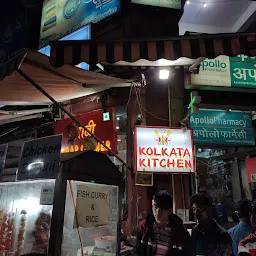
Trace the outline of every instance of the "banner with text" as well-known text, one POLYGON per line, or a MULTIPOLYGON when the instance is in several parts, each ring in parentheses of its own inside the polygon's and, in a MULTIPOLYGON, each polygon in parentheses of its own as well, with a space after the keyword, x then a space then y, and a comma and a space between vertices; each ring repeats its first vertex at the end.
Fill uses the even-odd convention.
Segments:
POLYGON ((84 227, 84 228, 101 226, 103 225, 107 225, 109 221, 109 214, 110 192, 110 187, 105 186, 87 185, 77 185, 77 201, 76 199, 77 220, 78 226, 84 227))
MULTIPOLYGON (((77 119, 93 134, 94 134, 116 153, 117 153, 117 140, 116 121, 115 110, 112 108, 107 108, 106 112, 109 112, 109 120, 105 121, 103 119, 103 110, 99 110, 88 113, 83 114, 76 116, 77 119)), ((78 137, 74 138, 74 141, 70 141, 68 138, 63 135, 61 153, 69 153, 81 151, 85 150, 83 143, 85 138, 90 137, 90 134, 81 127, 79 127, 79 133, 78 137)), ((61 134, 65 133, 65 129, 74 122, 69 118, 55 122, 55 129, 54 134, 61 134)), ((106 148, 99 143, 97 143, 96 151, 104 153, 108 153, 106 148)))
POLYGON ((153 172, 160 173, 158 172, 181 173, 191 173, 195 172, 194 157, 192 135, 192 130, 187 130, 185 131, 181 129, 172 129, 165 127, 148 127, 136 126, 135 129, 135 161, 136 171, 141 172, 153 172))
POLYGON ((96 23, 120 11, 120 0, 65 0, 44 0, 43 5, 41 21, 40 38, 40 48, 46 45, 51 41, 57 40, 67 35, 84 26, 92 23, 96 23))
POLYGON ((28 141, 26 141, 23 145, 20 161, 18 167, 17 180, 45 179, 57 178, 59 171, 60 157, 60 153, 62 137, 61 135, 56 135, 28 141))
POLYGON ((252 118, 250 113, 239 111, 216 110, 204 109, 200 109, 198 114, 192 114, 190 117, 190 126, 193 130, 194 143, 199 144, 214 144, 237 145, 255 145, 253 130, 252 125, 252 118))
POLYGON ((230 57, 222 55, 214 59, 205 59, 201 64, 199 70, 199 74, 191 74, 189 83, 193 86, 194 85, 209 86, 219 87, 238 88, 256 88, 256 57, 250 57, 243 55, 239 55, 236 57, 230 57))

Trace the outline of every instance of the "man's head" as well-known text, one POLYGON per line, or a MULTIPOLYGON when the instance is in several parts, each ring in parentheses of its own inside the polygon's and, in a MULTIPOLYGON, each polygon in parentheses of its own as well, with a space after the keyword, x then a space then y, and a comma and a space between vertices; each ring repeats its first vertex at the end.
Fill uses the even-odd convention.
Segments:
POLYGON ((251 225, 254 231, 256 231, 256 202, 254 202, 252 206, 250 218, 251 225))
POLYGON ((204 221, 212 218, 212 202, 210 198, 204 194, 197 194, 193 196, 191 200, 191 204, 192 206, 193 212, 199 221, 204 221))
POLYGON ((173 205, 173 199, 171 194, 165 190, 159 190, 154 196, 152 202, 152 208, 155 219, 159 222, 167 220, 170 213, 172 213, 173 205))
POLYGON ((252 205, 250 201, 248 200, 243 200, 238 203, 238 216, 240 219, 241 220, 245 221, 249 221, 250 215, 252 209, 252 205))

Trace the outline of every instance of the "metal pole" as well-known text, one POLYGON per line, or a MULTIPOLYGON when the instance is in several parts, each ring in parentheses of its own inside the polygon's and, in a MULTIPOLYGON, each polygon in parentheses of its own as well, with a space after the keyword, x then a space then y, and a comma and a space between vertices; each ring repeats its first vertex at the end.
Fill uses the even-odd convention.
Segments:
POLYGON ((42 88, 28 76, 20 69, 16 71, 22 76, 38 90, 54 103, 57 107, 64 111, 73 121, 81 127, 87 132, 98 142, 102 145, 112 154, 123 164, 129 169, 132 169, 116 154, 106 145, 101 141, 98 137, 91 133, 92 132, 78 120, 68 111, 59 103, 52 97, 42 88))
MULTIPOLYGON (((172 116, 171 113, 171 96, 170 83, 168 80, 168 116, 169 122, 169 126, 170 128, 172 124, 171 121, 172 118, 170 117, 172 116)), ((172 188, 173 204, 173 209, 174 213, 176 213, 176 209, 175 196, 175 187, 174 174, 171 174, 172 184, 172 188)))

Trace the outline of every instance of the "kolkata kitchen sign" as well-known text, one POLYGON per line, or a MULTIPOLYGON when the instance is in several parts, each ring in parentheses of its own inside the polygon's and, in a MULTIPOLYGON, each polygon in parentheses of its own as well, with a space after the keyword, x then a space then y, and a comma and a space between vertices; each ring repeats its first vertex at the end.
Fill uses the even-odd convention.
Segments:
POLYGON ((165 172, 174 173, 193 173, 195 170, 194 157, 192 135, 192 131, 190 130, 183 131, 182 129, 172 129, 164 127, 150 127, 136 126, 135 129, 135 161, 136 171, 141 172, 150 172, 161 173, 165 172))
POLYGON ((199 74, 192 74, 190 78, 189 84, 193 86, 194 85, 209 86, 219 87, 236 88, 256 88, 256 57, 250 57, 243 55, 239 55, 236 57, 230 57, 222 55, 214 59, 206 59, 200 64, 199 74))

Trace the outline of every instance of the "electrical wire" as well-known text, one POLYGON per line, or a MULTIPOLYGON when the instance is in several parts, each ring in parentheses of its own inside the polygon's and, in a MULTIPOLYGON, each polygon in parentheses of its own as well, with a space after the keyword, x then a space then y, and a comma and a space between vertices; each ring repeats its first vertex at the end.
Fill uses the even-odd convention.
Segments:
POLYGON ((169 120, 167 119, 161 118, 157 116, 156 115, 145 108, 143 106, 141 103, 141 95, 140 88, 136 88, 137 89, 136 93, 136 95, 137 101, 139 106, 140 104, 141 111, 142 113, 142 110, 146 112, 155 118, 159 120, 169 122, 169 120))

